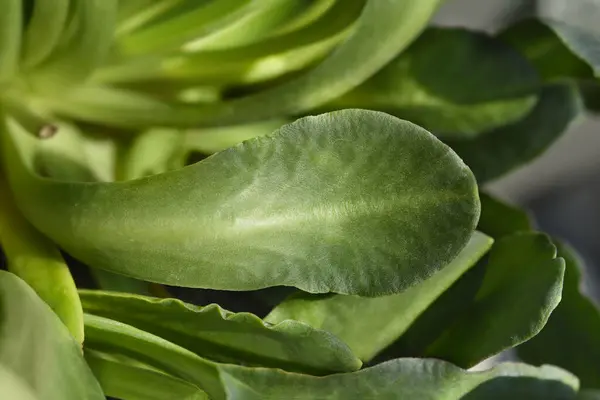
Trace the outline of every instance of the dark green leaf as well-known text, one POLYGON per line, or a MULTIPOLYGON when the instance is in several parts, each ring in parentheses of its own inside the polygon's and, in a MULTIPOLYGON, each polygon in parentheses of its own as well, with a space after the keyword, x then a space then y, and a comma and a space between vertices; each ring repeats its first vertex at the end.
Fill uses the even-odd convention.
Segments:
POLYGON ((311 295, 307 294, 293 295, 278 306, 265 318, 268 322, 277 323, 287 320, 297 320, 317 328, 331 332, 346 342, 356 355, 363 360, 367 361, 398 338, 425 309, 485 254, 492 244, 492 239, 476 231, 469 243, 449 265, 423 282, 398 294, 373 298, 363 298, 356 296, 334 295, 311 295))
POLYGON ((88 348, 101 348, 116 354, 123 353, 201 388, 214 400, 234 399, 253 400, 293 398, 297 400, 320 399, 326 400, 379 399, 425 399, 429 398, 466 399, 502 399, 517 395, 527 399, 573 399, 578 386, 577 379, 565 371, 549 366, 536 368, 520 364, 504 364, 488 371, 470 373, 443 361, 426 359, 399 359, 357 372, 317 377, 264 368, 251 368, 229 364, 220 364, 208 361, 184 349, 158 337, 124 324, 99 317, 86 315, 86 335, 89 339, 88 348))
POLYGON ((251 313, 232 313, 221 308, 215 304, 204 307, 193 306, 174 299, 166 299, 162 300, 128 294, 121 294, 93 291, 82 291, 81 296, 85 312, 113 319, 152 333, 190 350, 203 357, 221 362, 238 363, 284 368, 289 370, 325 373, 344 371, 352 371, 360 368, 361 362, 353 355, 348 346, 328 332, 316 330, 302 323, 294 321, 288 321, 273 325, 264 322, 251 313))
POLYGON ((584 390, 580 392, 579 391, 577 398, 577 400, 600 400, 600 391, 594 390, 584 390))
POLYGON ((578 290, 581 282, 580 261, 572 249, 563 245, 559 247, 559 255, 565 258, 566 262, 565 280, 562 300, 551 316, 544 329, 535 337, 517 348, 519 357, 528 362, 538 364, 547 362, 558 365, 571 371, 577 375, 581 381, 582 387, 600 388, 600 312, 595 304, 578 290))
POLYGON ((508 172, 529 162, 542 153, 565 131, 581 112, 582 106, 580 98, 575 87, 566 84, 548 86, 542 90, 540 100, 528 116, 519 122, 495 129, 471 140, 452 140, 446 141, 472 170, 480 184, 499 177, 508 172))
POLYGON ((123 183, 75 183, 44 179, 34 173, 38 141, 14 126, 6 136, 5 157, 11 164, 10 181, 23 212, 35 226, 76 257, 90 265, 144 280, 175 285, 217 289, 248 290, 280 285, 293 286, 314 293, 333 292, 374 296, 399 292, 428 277, 451 261, 469 240, 479 215, 479 201, 475 182, 469 170, 455 154, 430 134, 417 126, 382 113, 360 110, 347 110, 304 119, 285 126, 270 136, 251 140, 183 169, 123 183))
POLYGON ((480 192, 481 208, 481 213, 477 229, 486 234, 494 238, 498 238, 516 233, 522 231, 530 231, 532 227, 529 217, 526 212, 512 205, 503 202, 485 193, 480 192))
POLYGON ((396 343, 386 352, 386 356, 423 356, 447 360, 464 367, 470 367, 489 357, 523 342, 536 335, 543 327, 560 300, 564 273, 564 260, 555 258, 556 249, 546 236, 538 233, 520 233, 502 238, 493 245, 488 263, 482 263, 470 271, 434 303, 396 343))
POLYGON ((0 346, 0 385, 2 398, 9 400, 105 400, 100 387, 83 359, 80 346, 72 337, 63 324, 51 310, 23 280, 8 272, 0 270, 0 346))
POLYGON ((325 106, 326 109, 353 108, 366 108, 380 110, 414 122, 442 137, 473 137, 485 131, 519 120, 529 112, 536 103, 539 81, 535 71, 525 58, 501 41, 482 33, 453 28, 429 28, 403 53, 370 79, 352 91, 325 106))

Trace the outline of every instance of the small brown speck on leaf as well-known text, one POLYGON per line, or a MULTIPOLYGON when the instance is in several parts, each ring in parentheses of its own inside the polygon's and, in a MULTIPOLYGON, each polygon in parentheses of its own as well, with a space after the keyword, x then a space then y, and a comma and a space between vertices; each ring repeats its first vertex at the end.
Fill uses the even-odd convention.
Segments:
POLYGON ((57 126, 50 124, 46 124, 48 125, 45 125, 40 129, 38 133, 38 137, 41 139, 47 139, 52 137, 56 134, 58 130, 57 126))

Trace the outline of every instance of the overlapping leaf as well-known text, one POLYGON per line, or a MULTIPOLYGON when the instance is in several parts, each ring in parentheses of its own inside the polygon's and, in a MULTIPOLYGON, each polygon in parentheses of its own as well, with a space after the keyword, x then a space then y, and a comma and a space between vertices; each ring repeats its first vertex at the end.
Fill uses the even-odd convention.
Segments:
POLYGON ((36 140, 14 127, 6 137, 4 157, 11 163, 10 181, 22 210, 33 224, 72 254, 90 265, 149 281, 176 285, 220 289, 248 290, 280 285, 295 286, 309 292, 333 292, 374 296, 401 291, 429 276, 452 260, 469 239, 479 214, 479 203, 475 182, 469 170, 453 152, 423 129, 385 114, 358 110, 347 110, 298 120, 267 137, 251 140, 184 169, 124 183, 85 183, 56 181, 42 178, 34 171, 40 156, 36 140))
MULTIPOLYGON (((399 359, 357 372, 319 377, 286 372, 277 369, 253 368, 211 362, 165 340, 127 325, 99 317, 86 316, 86 332, 89 349, 102 348, 117 354, 125 353, 167 373, 196 385, 203 390, 213 399, 279 399, 283 398, 306 399, 370 399, 427 398, 458 398, 475 399, 504 398, 518 394, 529 399, 575 399, 578 383, 575 377, 557 368, 547 366, 536 368, 518 364, 503 364, 489 371, 470 373, 440 360, 418 359, 399 359)), ((107 364, 103 367, 108 369, 112 366, 107 364)))
POLYGON ((347 94, 324 106, 328 109, 351 108, 366 108, 384 111, 416 123, 442 137, 469 138, 496 127, 517 121, 527 114, 536 103, 539 82, 536 72, 524 57, 501 41, 483 33, 453 28, 429 28, 408 49, 370 79, 347 94))
POLYGON ((14 400, 103 400, 104 396, 97 382, 83 359, 80 344, 73 339, 63 324, 51 310, 23 280, 8 272, 0 270, 0 306, 2 310, 0 317, 0 385, 3 398, 14 400))
POLYGON ((279 323, 288 320, 296 320, 333 333, 347 343, 358 357, 367 361, 398 338, 418 317, 428 306, 481 258, 492 244, 491 238, 476 232, 467 245, 453 261, 441 271, 417 285, 399 294, 374 298, 363 298, 356 296, 332 295, 309 295, 304 293, 293 295, 275 308, 265 319, 270 322, 279 323))
POLYGON ((360 368, 361 364, 346 345, 330 333, 314 329, 302 323, 294 321, 288 321, 273 325, 264 322, 251 313, 232 313, 221 308, 215 304, 204 307, 193 306, 174 299, 166 299, 162 300, 127 294, 91 291, 82 291, 81 296, 85 312, 123 322, 159 336, 188 349, 203 357, 222 362, 247 365, 258 365, 284 368, 290 370, 318 373, 352 371, 360 368))
POLYGON ((385 352, 384 357, 412 356, 431 357, 447 360, 464 367, 469 367, 505 349, 516 346, 539 333, 546 323, 551 313, 560 302, 564 270, 564 260, 556 257, 556 249, 546 236, 536 233, 518 233, 498 240, 493 246, 487 263, 483 262, 469 271, 420 316, 406 333, 385 352))
POLYGON ((597 305, 579 291, 581 277, 580 268, 580 261, 569 247, 562 245, 559 248, 559 255, 565 258, 566 262, 565 281, 562 300, 551 316, 544 329, 535 337, 517 348, 519 357, 532 364, 549 363, 563 367, 576 374, 581 381, 582 387, 600 389, 600 371, 598 367, 600 358, 600 312, 597 305))

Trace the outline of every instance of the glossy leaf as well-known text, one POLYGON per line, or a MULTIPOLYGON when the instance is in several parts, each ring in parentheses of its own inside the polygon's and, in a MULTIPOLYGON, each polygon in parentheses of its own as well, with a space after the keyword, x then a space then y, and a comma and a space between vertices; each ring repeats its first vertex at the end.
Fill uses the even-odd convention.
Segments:
POLYGON ((317 377, 264 368, 251 368, 229 364, 220 364, 205 360, 190 352, 158 337, 124 324, 99 317, 86 316, 86 332, 91 350, 100 347, 117 354, 125 353, 167 373, 185 380, 202 388, 213 399, 275 399, 290 398, 290 394, 295 399, 348 399, 461 398, 471 400, 497 398, 504 398, 518 394, 528 399, 573 399, 578 388, 577 379, 565 371, 549 366, 537 368, 519 364, 503 364, 491 370, 482 372, 468 372, 443 361, 426 359, 398 359, 356 372, 317 377))
POLYGON ((409 330, 385 352, 387 357, 409 356, 432 357, 446 360, 463 367, 470 367, 495 354, 524 342, 539 333, 560 301, 564 270, 564 260, 556 257, 556 249, 546 236, 538 233, 518 233, 498 240, 493 246, 487 263, 481 263, 466 274, 420 316, 409 330))
POLYGON ((595 303, 580 292, 581 275, 580 268, 581 262, 571 248, 561 245, 559 249, 559 255, 565 258, 566 262, 565 280, 562 300, 551 316, 544 329, 535 337, 517 348, 518 356, 527 362, 538 364, 548 362, 565 368, 578 375, 583 388, 600 388, 600 371, 599 367, 600 353, 600 311, 595 303))
POLYGON ((106 395, 125 400, 168 400, 172 399, 185 400, 201 400, 208 399, 207 394, 197 386, 139 362, 123 356, 118 356, 86 349, 85 358, 106 395))
POLYGON ((447 140, 446 142, 461 157, 474 173, 480 184, 497 178, 531 161, 542 153, 562 134, 566 131, 582 110, 581 100, 575 87, 566 84, 548 86, 542 90, 539 101, 531 112, 523 120, 493 130, 471 140, 447 140))
POLYGON ((8 272, 0 270, 0 304, 2 311, 0 315, 0 380, 3 398, 19 400, 29 399, 44 400, 104 400, 104 396, 97 382, 83 359, 80 346, 72 337, 63 324, 51 310, 23 280, 8 272), (5 397, 7 389, 10 395, 5 397))
POLYGON ((36 161, 36 140, 15 128, 6 136, 5 157, 12 163, 10 181, 23 212, 35 226, 76 257, 90 265, 144 280, 175 285, 217 289, 248 290, 281 285, 294 286, 309 292, 333 292, 374 296, 401 291, 429 276, 452 260, 469 239, 478 218, 479 204, 475 182, 469 170, 454 153, 422 128, 382 113, 358 110, 347 110, 298 120, 267 137, 251 140, 184 169, 124 183, 72 183, 43 179, 32 170, 36 161))
POLYGON ((288 321, 273 325, 264 322, 251 313, 231 313, 214 304, 204 307, 193 306, 174 299, 166 299, 162 300, 128 294, 121 294, 93 291, 81 291, 81 297, 86 312, 123 322, 161 337, 186 348, 203 357, 222 362, 239 363, 285 368, 291 370, 323 373, 327 372, 352 371, 360 368, 361 363, 344 343, 328 332, 317 330, 296 321, 288 321))
POLYGON ((529 217, 526 212, 514 206, 499 200, 488 194, 480 192, 481 208, 481 213, 477 229, 486 234, 494 238, 498 238, 520 232, 532 230, 532 225, 529 217))
POLYGON ((67 327, 71 334, 79 343, 83 343, 83 312, 75 284, 68 267, 54 244, 40 233, 23 217, 15 204, 2 172, 0 170, 0 244, 7 260, 7 268, 26 282, 52 309, 67 327))
POLYGON ((286 320, 294 320, 301 321, 316 328, 331 332, 347 343, 356 355, 363 360, 367 361, 398 338, 424 310, 467 270, 471 267, 485 254, 492 244, 492 239, 476 231, 469 243, 451 263, 433 276, 401 293, 392 295, 373 298, 363 298, 356 296, 334 295, 315 295, 301 294, 293 295, 278 306, 266 317, 266 322, 279 323, 286 320))
POLYGON ((537 73, 524 57, 502 42, 483 33, 454 28, 429 28, 403 53, 370 79, 347 94, 325 106, 326 109, 352 108, 366 108, 380 110, 414 122, 442 137, 453 138, 468 138, 497 127, 519 120, 529 112, 537 101, 537 88, 539 84, 537 73))

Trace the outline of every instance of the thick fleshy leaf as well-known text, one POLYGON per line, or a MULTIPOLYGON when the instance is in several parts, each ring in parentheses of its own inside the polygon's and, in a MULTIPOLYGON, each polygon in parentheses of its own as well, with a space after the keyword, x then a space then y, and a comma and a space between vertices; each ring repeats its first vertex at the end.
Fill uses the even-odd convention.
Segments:
MULTIPOLYGON (((22 7, 21 0, 7 0, 2 2, 2 11, 0 14, 0 84, 4 85, 8 81, 17 73, 19 63, 22 34, 22 7)), ((3 87, 0 85, 0 89, 3 93, 3 87)))
POLYGON ((429 28, 403 53, 370 79, 342 97, 326 105, 325 109, 364 108, 380 110, 414 122, 444 138, 468 138, 497 127, 519 120, 529 112, 536 103, 539 80, 536 72, 524 57, 501 41, 483 33, 453 28, 429 28))
POLYGON ((140 362, 121 355, 114 355, 91 350, 85 350, 85 358, 106 395, 125 400, 204 400, 209 398, 205 392, 195 385, 151 367, 140 362))
POLYGON ((31 18, 24 33, 23 42, 23 46, 21 54, 23 66, 27 68, 34 66, 48 57, 57 46, 66 23, 71 0, 40 0, 32 2, 33 8, 31 18))
POLYGON ((127 325, 99 317, 86 315, 86 331, 89 349, 102 348, 116 354, 127 354, 201 388, 214 400, 231 399, 280 399, 292 397, 299 400, 306 399, 350 400, 355 399, 416 399, 433 398, 466 399, 472 400, 496 398, 501 399, 516 395, 529 399, 574 399, 579 384, 575 377, 560 369, 548 366, 537 368, 519 364, 504 364, 483 372, 468 372, 443 361, 426 359, 398 359, 356 372, 318 377, 265 368, 253 368, 211 362, 165 340, 127 325))
POLYGON ((551 316, 544 329, 535 337, 517 348, 518 356, 528 363, 538 364, 547 362, 563 367, 576 374, 581 381, 582 387, 595 388, 600 388, 600 311, 597 305, 581 293, 579 289, 581 280, 580 261, 572 249, 562 244, 559 248, 559 255, 565 258, 566 262, 565 280, 562 300, 551 316))
POLYGON ((447 140, 446 143, 450 145, 472 170, 480 184, 499 177, 506 173, 531 161, 538 156, 567 130, 570 125, 582 111, 582 103, 576 88, 566 84, 545 87, 541 93, 539 101, 531 112, 523 120, 493 130, 471 140, 447 140))
POLYGON ((281 323, 286 320, 294 320, 301 321, 316 328, 331 332, 347 343, 356 355, 363 360, 367 361, 394 341, 407 329, 415 319, 466 271, 476 263, 491 246, 492 239, 476 231, 469 243, 449 265, 423 282, 398 294, 373 298, 363 298, 356 296, 334 295, 310 295, 305 293, 293 295, 278 306, 266 317, 266 322, 281 323))
POLYGON ((470 367, 491 356, 522 343, 539 333, 560 300, 564 273, 564 260, 556 257, 556 249, 546 236, 538 233, 519 233, 496 240, 490 253, 488 262, 479 264, 460 279, 420 316, 407 332, 384 353, 385 357, 420 356, 444 359, 463 367, 470 367))
POLYGON ((104 396, 97 381, 95 380, 82 355, 80 345, 72 337, 63 324, 51 310, 23 280, 8 272, 0 270, 0 307, 3 311, 0 315, 0 385, 3 398, 19 400, 29 399, 44 400, 104 400, 104 396), (5 395, 8 386, 9 394, 16 393, 14 397, 5 395), (29 397, 21 394, 26 392, 29 397))
POLYGON ((0 245, 6 257, 8 270, 20 277, 47 303, 63 322, 73 336, 79 343, 83 343, 83 313, 76 286, 69 270, 59 251, 51 241, 36 230, 30 224, 21 214, 14 202, 2 171, 0 171, 0 245))
POLYGON ((501 237, 510 235, 519 232, 532 230, 531 222, 526 212, 512 205, 503 202, 485 193, 480 192, 481 208, 481 213, 477 229, 486 234, 496 239, 501 237))
POLYGON ((347 110, 305 118, 283 127, 270 136, 248 141, 187 168, 138 180, 121 183, 87 183, 63 182, 41 178, 33 169, 39 165, 38 141, 13 126, 6 137, 5 156, 10 163, 10 181, 23 212, 35 226, 76 257, 90 265, 149 281, 175 285, 217 289, 248 290, 280 285, 293 286, 314 293, 333 292, 371 296, 400 292, 428 277, 451 261, 469 240, 479 215, 479 202, 475 181, 469 170, 451 150, 422 128, 382 113, 360 110, 347 110))
POLYGON ((204 307, 193 306, 174 299, 158 299, 134 295, 94 291, 82 291, 81 296, 85 312, 123 322, 166 339, 190 350, 203 357, 222 362, 236 363, 284 368, 288 370, 324 373, 352 371, 360 368, 361 363, 352 353, 347 345, 328 332, 317 330, 297 321, 287 321, 274 325, 264 322, 251 313, 231 313, 214 304, 204 307))

